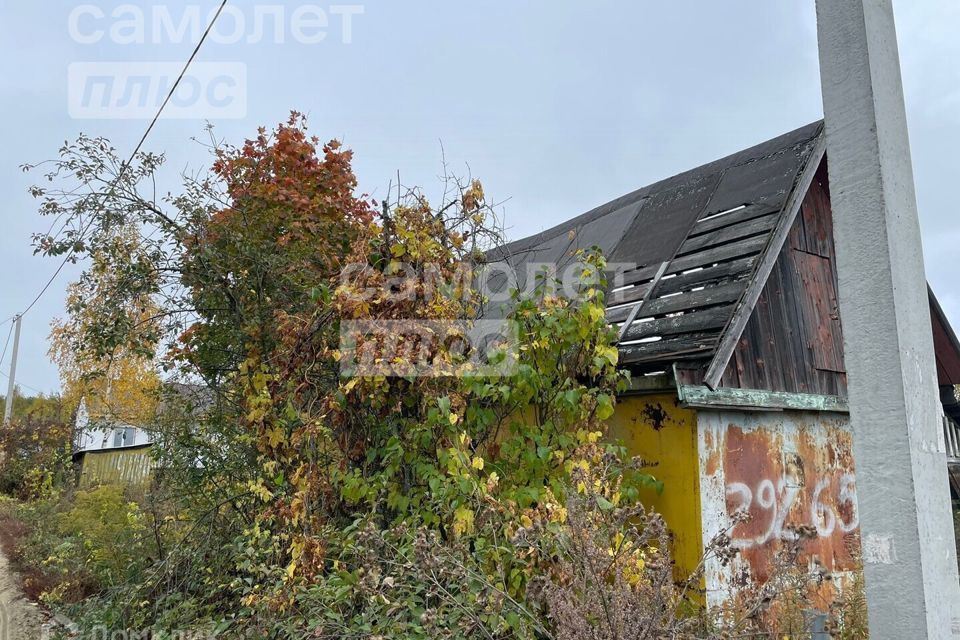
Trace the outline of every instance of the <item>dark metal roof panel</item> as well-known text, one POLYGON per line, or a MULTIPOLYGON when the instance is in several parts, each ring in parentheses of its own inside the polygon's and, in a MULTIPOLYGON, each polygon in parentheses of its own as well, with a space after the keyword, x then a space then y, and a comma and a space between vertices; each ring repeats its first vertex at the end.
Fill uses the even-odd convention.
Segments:
POLYGON ((638 215, 617 244, 615 250, 607 256, 610 262, 631 264, 633 269, 656 265, 669 260, 674 256, 696 220, 704 213, 722 178, 722 172, 718 171, 695 176, 679 185, 656 191, 645 200, 638 215))
MULTIPOLYGON (((511 256, 521 256, 529 249, 542 244, 555 237, 568 235, 570 231, 584 231, 591 225, 609 215, 618 213, 631 206, 641 205, 645 199, 659 192, 681 188, 685 185, 694 185, 714 174, 738 167, 744 167, 734 175, 744 174, 747 180, 740 180, 741 195, 767 200, 770 193, 776 193, 780 189, 756 189, 761 185, 767 185, 778 178, 777 162, 790 162, 786 159, 789 150, 814 138, 822 128, 822 121, 818 121, 750 148, 652 184, 620 197, 569 220, 537 234, 509 243, 493 252, 492 256, 507 259, 511 256)), ((726 204, 738 191, 737 177, 731 177, 711 201, 714 206, 703 214, 707 216, 744 203, 726 204)), ((652 210, 645 207, 646 215, 652 210)))
MULTIPOLYGON (((690 299, 691 311, 703 312, 704 288, 720 287, 749 278, 754 260, 746 259, 763 251, 774 225, 755 221, 758 216, 781 213, 822 127, 822 122, 816 122, 766 142, 632 192, 551 229, 507 245, 491 253, 490 258, 510 262, 522 280, 527 264, 544 261, 561 267, 570 261, 576 249, 599 245, 611 263, 636 265, 633 271, 626 272, 626 282, 637 289, 637 295, 618 293, 621 299, 654 301, 659 295, 679 296, 670 304, 671 316, 684 313, 683 300, 690 299), (725 274, 725 279, 697 283, 696 289, 676 291, 676 287, 663 287, 671 293, 658 294, 660 284, 694 269, 709 269, 728 263, 745 266, 740 270, 716 269, 725 274), (660 263, 669 262, 678 269, 667 269, 663 281, 653 281, 660 263), (738 214, 717 215, 740 207, 747 207, 738 214), (685 256, 679 261, 672 260, 678 255, 685 256)), ((625 363, 636 362, 639 369, 654 370, 681 357, 710 357, 724 325, 713 311, 708 327, 692 322, 691 335, 650 336, 643 342, 621 345, 625 363)), ((659 316, 644 315, 642 309, 636 319, 639 323, 660 320, 659 316)), ((629 315, 623 307, 609 312, 621 322, 629 315)), ((721 301, 724 314, 733 308, 726 299, 721 301)), ((688 323, 659 323, 675 328, 688 323)))

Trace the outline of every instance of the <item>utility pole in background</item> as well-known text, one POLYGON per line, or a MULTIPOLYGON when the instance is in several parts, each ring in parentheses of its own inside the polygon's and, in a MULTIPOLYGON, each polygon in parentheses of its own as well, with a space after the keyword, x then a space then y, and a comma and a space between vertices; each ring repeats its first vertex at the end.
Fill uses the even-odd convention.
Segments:
POLYGON ((892 0, 816 0, 825 129, 839 281, 839 301, 843 326, 870 634, 872 638, 960 638, 960 590, 927 292, 892 0))
POLYGON ((18 314, 14 319, 15 325, 15 332, 12 350, 9 374, 8 391, 6 396, 4 416, 4 425, 9 424, 12 418, 16 389, 15 381, 22 316, 18 314))

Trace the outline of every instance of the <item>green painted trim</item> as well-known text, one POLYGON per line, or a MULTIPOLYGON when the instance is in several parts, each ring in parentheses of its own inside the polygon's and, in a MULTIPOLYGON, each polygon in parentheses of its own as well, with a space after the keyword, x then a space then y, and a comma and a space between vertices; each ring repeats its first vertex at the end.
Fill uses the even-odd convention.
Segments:
POLYGON ((676 385, 680 402, 689 407, 759 409, 816 411, 849 413, 847 399, 836 396, 784 392, 750 389, 720 388, 711 391, 707 386, 684 385, 676 385))

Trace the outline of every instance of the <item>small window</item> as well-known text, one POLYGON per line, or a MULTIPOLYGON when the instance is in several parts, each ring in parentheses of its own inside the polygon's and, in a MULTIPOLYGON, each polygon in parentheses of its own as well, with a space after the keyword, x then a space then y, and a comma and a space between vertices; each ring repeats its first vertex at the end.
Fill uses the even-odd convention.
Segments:
POLYGON ((136 429, 131 427, 119 428, 114 430, 113 445, 115 447, 131 446, 135 444, 135 437, 136 429))

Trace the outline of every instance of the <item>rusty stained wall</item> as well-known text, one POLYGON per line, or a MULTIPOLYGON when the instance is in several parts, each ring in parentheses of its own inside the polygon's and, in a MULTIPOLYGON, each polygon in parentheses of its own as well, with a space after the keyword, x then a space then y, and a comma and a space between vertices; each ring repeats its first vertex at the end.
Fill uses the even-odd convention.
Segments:
POLYGON ((699 411, 698 416, 704 546, 719 533, 731 527, 731 515, 745 509, 753 518, 730 529, 730 534, 740 554, 727 568, 712 560, 707 567, 706 583, 710 605, 718 605, 738 587, 769 579, 785 540, 795 539, 797 527, 805 526, 816 535, 804 543, 801 562, 824 577, 814 594, 817 607, 825 609, 853 576, 860 550, 859 525, 855 489, 855 477, 848 417, 842 414, 807 412, 751 412, 699 411))

